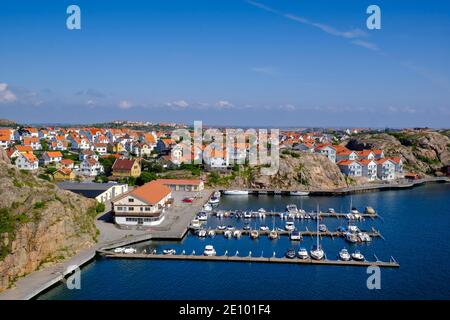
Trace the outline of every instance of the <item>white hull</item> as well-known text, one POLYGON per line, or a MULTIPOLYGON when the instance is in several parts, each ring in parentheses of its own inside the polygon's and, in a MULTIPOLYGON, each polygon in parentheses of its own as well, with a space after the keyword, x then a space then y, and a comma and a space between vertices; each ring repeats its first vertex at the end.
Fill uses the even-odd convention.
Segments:
POLYGON ((309 192, 303 191, 291 191, 290 194, 292 196, 305 196, 309 195, 309 192))
POLYGON ((249 192, 244 190, 228 190, 223 192, 225 193, 223 194, 228 195, 248 195, 249 192))

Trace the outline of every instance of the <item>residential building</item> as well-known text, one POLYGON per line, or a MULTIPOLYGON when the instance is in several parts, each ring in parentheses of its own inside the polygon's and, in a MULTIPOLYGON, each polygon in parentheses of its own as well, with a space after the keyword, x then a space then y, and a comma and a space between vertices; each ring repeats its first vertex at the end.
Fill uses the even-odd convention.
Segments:
POLYGON ((59 181, 73 180, 77 177, 76 176, 73 170, 68 168, 62 167, 55 171, 53 175, 54 180, 59 181))
POLYGON ((112 175, 115 177, 139 177, 141 173, 141 169, 140 162, 138 159, 131 159, 119 158, 117 159, 116 159, 112 167, 112 175))
POLYGON ((354 160, 341 160, 341 161, 337 163, 337 164, 341 170, 341 172, 345 174, 350 177, 361 177, 362 175, 362 166, 358 161, 354 160))
POLYGON ((167 186, 156 181, 152 181, 144 185, 122 195, 112 201, 112 211, 113 209, 115 223, 119 225, 133 225, 152 226, 159 225, 164 219, 164 214, 167 207, 170 206, 172 199, 172 190, 167 186))
POLYGON ((24 137, 23 139, 23 143, 21 143, 25 146, 32 146, 30 147, 34 150, 41 150, 42 148, 42 147, 38 138, 33 136, 31 137, 24 137))
POLYGON ((42 156, 42 162, 46 165, 50 164, 51 163, 57 163, 61 161, 63 157, 62 153, 59 151, 46 151, 48 152, 44 152, 42 156))
POLYGON ((32 153, 20 153, 20 155, 16 158, 15 163, 15 164, 19 169, 24 170, 37 170, 39 166, 37 157, 32 153))
POLYGON ((87 176, 94 177, 104 172, 104 168, 103 167, 96 159, 92 158, 87 158, 82 161, 82 162, 80 166, 80 172, 83 176, 87 176))
POLYGON ((362 168, 362 176, 367 178, 367 179, 372 181, 377 179, 377 163, 372 159, 363 159, 358 161, 361 164, 362 168))
POLYGON ((63 183, 58 183, 58 187, 85 196, 85 197, 94 199, 101 203, 106 203, 111 201, 117 197, 129 191, 127 184, 110 183, 74 182, 61 182, 63 183))
POLYGON ((382 159, 377 160, 377 174, 378 178, 385 181, 394 180, 396 177, 395 173, 396 169, 396 163, 390 159, 384 158, 382 159))
POLYGON ((187 191, 198 192, 203 190, 204 188, 204 183, 202 180, 198 179, 157 179, 156 182, 160 183, 169 187, 174 191, 187 191))

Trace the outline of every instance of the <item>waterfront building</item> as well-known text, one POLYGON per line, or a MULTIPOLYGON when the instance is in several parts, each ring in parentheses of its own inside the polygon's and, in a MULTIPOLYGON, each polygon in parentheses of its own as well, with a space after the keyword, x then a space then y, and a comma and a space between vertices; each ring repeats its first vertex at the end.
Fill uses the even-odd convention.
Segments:
POLYGON ((117 197, 129 191, 128 184, 109 183, 105 183, 67 182, 62 182, 57 184, 61 188, 85 196, 85 197, 94 199, 101 203, 106 203, 113 200, 117 197))
POLYGON ((341 160, 341 161, 337 163, 337 164, 341 170, 341 172, 351 177, 361 177, 362 175, 362 166, 358 161, 354 160, 341 160))
POLYGON ((204 183, 202 180, 198 179, 158 179, 155 181, 171 188, 171 190, 176 191, 187 191, 198 192, 203 190, 204 188, 204 183))
POLYGON ((169 187, 155 180, 122 195, 112 201, 112 208, 114 215, 114 221, 119 225, 131 225, 154 226, 160 224, 164 219, 164 214, 167 207, 169 207, 172 202, 172 189, 169 187))
POLYGON ((394 180, 396 176, 395 174, 396 170, 396 163, 388 158, 384 158, 382 159, 377 160, 377 172, 378 178, 385 181, 394 180))
POLYGON ((362 176, 372 181, 377 179, 377 163, 372 159, 362 159, 364 160, 359 160, 360 165, 361 163, 362 169, 362 176))

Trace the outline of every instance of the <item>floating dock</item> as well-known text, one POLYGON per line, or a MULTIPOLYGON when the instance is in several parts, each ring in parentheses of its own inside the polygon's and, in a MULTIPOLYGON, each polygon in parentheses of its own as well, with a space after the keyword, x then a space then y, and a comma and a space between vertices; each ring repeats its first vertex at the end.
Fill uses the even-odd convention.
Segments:
MULTIPOLYGON (((329 237, 334 238, 341 237, 345 237, 345 232, 333 231, 320 232, 314 231, 305 230, 303 231, 298 231, 302 237, 310 236, 311 237, 315 237, 318 235, 321 237, 329 237)), ((373 228, 371 231, 361 231, 359 232, 364 233, 372 237, 379 237, 383 238, 380 232, 373 228)), ((284 230, 275 230, 279 236, 288 236, 293 232, 284 230)), ((232 232, 239 231, 243 235, 250 235, 252 230, 233 229, 235 230, 228 230, 232 232)), ((204 229, 210 231, 214 231, 216 235, 220 234, 224 234, 227 230, 213 229, 204 229)), ((269 235, 272 230, 256 230, 259 232, 259 236, 269 235)), ((194 231, 199 229, 190 229, 194 231)))
MULTIPOLYGON (((265 219, 258 216, 259 213, 257 211, 247 210, 229 210, 223 209, 219 211, 213 211, 211 215, 216 216, 218 212, 222 211, 223 212, 228 212, 232 214, 231 218, 236 218, 234 215, 238 212, 251 212, 256 214, 250 218, 240 217, 239 219, 245 220, 248 219, 265 219)), ((349 213, 335 213, 321 212, 319 215, 320 218, 336 218, 340 219, 344 218, 348 219, 349 213)), ((264 213, 266 217, 278 217, 287 214, 287 211, 279 212, 281 211, 266 211, 264 213)), ((305 213, 298 213, 304 216, 301 218, 294 218, 297 219, 301 219, 305 220, 314 219, 318 214, 314 212, 307 212, 305 213), (311 218, 306 218, 305 215, 307 215, 311 218)), ((380 217, 377 213, 370 214, 368 213, 356 213, 363 219, 367 218, 374 219, 380 217)), ((354 218, 349 220, 359 220, 354 218)), ((350 214, 355 215, 354 212, 350 214)), ((228 218, 224 216, 223 218, 228 218)))
POLYGON ((273 257, 255 257, 249 256, 245 257, 237 256, 215 256, 193 255, 189 255, 177 254, 173 255, 155 254, 139 254, 141 253, 129 254, 115 253, 106 251, 102 251, 101 254, 108 258, 142 259, 167 260, 181 260, 214 261, 241 262, 262 263, 285 263, 307 265, 323 265, 346 266, 355 266, 364 267, 373 266, 395 268, 400 267, 399 263, 392 258, 390 262, 376 261, 358 261, 350 260, 352 261, 330 260, 327 259, 323 260, 314 260, 309 258, 303 260, 297 258, 293 259, 273 257))

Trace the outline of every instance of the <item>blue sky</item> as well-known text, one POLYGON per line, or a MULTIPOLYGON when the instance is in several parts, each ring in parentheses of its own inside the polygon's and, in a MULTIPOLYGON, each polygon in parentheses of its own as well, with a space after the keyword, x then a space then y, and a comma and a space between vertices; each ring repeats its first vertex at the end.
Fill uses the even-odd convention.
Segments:
POLYGON ((434 0, 423 1, 307 0, 216 0, 80 1, 42 0, 38 1, 0 0, 0 117, 23 122, 68 122, 87 123, 117 119, 192 122, 197 119, 209 124, 272 126, 350 126, 396 127, 417 126, 449 127, 450 110, 450 2, 434 0), (69 31, 66 27, 66 7, 75 3, 81 7, 82 30, 69 31), (366 29, 366 8, 371 4, 379 4, 382 14, 382 30, 366 29))

